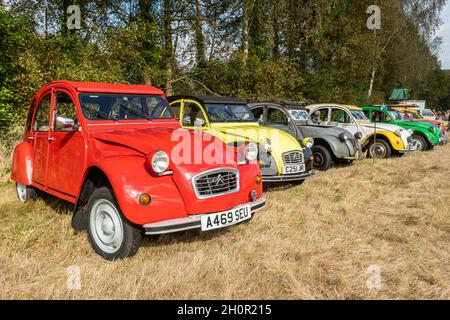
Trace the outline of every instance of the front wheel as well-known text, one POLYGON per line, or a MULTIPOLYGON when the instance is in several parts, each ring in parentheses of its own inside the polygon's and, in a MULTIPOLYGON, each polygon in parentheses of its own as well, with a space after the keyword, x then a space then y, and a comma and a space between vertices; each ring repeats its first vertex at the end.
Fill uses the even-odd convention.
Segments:
POLYGON ((368 151, 369 157, 381 159, 390 158, 392 154, 392 150, 389 144, 383 140, 376 140, 376 141, 372 143, 369 147, 368 151))
POLYGON ((415 134, 412 137, 412 143, 415 150, 419 152, 423 152, 423 151, 427 150, 427 143, 425 139, 422 136, 415 134))
POLYGON ((108 187, 103 187, 94 191, 90 198, 87 209, 88 215, 88 237, 91 244, 96 253, 108 260, 123 259, 135 255, 139 248, 142 238, 142 229, 132 224, 124 218, 116 201, 111 191, 108 187))
POLYGON ((322 171, 326 171, 332 166, 333 162, 333 160, 330 151, 325 147, 321 145, 314 145, 312 149, 314 160, 313 164, 315 169, 322 171))
POLYGON ((20 202, 25 203, 36 198, 37 195, 35 190, 32 186, 28 186, 21 184, 17 182, 16 185, 16 193, 18 198, 20 202))

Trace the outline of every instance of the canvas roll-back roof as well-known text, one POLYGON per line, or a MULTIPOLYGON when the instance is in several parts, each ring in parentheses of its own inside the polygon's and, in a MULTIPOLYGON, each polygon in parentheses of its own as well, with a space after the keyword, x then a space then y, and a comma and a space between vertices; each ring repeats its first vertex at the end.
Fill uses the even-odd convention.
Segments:
POLYGON ((220 96, 198 95, 175 95, 177 96, 172 96, 168 98, 170 103, 171 102, 182 99, 192 100, 196 100, 202 103, 203 104, 247 104, 246 102, 237 98, 233 97, 220 96))
POLYGON ((163 91, 159 89, 149 85, 141 85, 119 84, 108 83, 86 82, 79 82, 73 81, 61 80, 59 81, 54 81, 46 84, 42 89, 46 90, 45 89, 49 87, 72 87, 75 91, 79 92, 90 93, 108 93, 131 94, 139 94, 160 95, 164 95, 163 91))

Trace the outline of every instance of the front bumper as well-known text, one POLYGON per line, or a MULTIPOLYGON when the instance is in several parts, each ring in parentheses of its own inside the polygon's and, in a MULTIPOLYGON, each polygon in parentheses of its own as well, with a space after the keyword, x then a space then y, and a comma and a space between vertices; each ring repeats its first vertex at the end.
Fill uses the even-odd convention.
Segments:
POLYGON ((311 170, 300 174, 292 175, 264 176, 263 174, 263 182, 267 183, 270 182, 289 182, 303 180, 315 174, 315 170, 311 170))
MULTIPOLYGON (((170 220, 149 224, 143 226, 146 235, 157 235, 174 233, 188 230, 197 229, 201 228, 201 216, 207 216, 208 214, 202 215, 192 215, 185 218, 170 220)), ((266 203, 265 197, 261 199, 251 203, 250 202, 252 214, 261 209, 265 207, 266 203)), ((209 214, 214 214, 213 212, 209 214)))

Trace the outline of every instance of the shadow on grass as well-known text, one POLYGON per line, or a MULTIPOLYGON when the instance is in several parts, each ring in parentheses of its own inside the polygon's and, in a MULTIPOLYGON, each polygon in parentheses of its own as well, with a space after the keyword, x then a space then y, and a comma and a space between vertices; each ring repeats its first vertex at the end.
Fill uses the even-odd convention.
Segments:
POLYGON ((38 190, 37 191, 38 195, 38 199, 42 199, 43 202, 51 208, 57 213, 63 215, 71 215, 73 214, 74 206, 72 203, 65 201, 51 195, 38 190))

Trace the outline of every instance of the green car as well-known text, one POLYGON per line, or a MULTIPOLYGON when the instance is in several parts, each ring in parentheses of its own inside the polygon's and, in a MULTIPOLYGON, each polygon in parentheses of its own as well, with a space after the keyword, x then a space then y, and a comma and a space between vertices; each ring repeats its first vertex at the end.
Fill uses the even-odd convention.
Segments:
POLYGON ((422 122, 414 122, 406 119, 402 113, 396 110, 383 106, 362 106, 361 108, 371 122, 384 123, 393 124, 410 131, 413 141, 413 149, 417 151, 424 151, 433 149, 434 146, 439 144, 440 142, 441 129, 434 124, 422 122))

